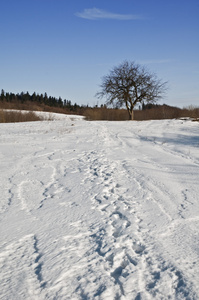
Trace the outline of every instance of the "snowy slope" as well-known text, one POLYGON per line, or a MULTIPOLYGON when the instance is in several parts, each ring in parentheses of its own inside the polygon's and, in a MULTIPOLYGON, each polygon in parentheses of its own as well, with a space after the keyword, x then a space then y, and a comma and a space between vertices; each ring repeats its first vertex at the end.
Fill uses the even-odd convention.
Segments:
POLYGON ((0 165, 1 169, 0 220, 0 299, 6 300, 31 299, 73 299, 105 299, 136 299, 199 299, 199 124, 190 121, 176 120, 137 122, 88 122, 74 116, 62 117, 62 120, 26 123, 0 124, 0 165))

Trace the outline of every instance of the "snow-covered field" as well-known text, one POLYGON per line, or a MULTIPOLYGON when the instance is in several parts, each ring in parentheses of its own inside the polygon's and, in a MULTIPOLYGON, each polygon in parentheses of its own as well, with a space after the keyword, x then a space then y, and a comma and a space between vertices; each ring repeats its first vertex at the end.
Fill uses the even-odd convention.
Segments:
POLYGON ((29 299, 72 300, 81 299, 128 300, 163 299, 199 299, 199 122, 176 120, 136 122, 88 122, 73 116, 62 116, 61 120, 25 123, 0 124, 0 183, 1 187, 0 196, 0 299, 7 300, 29 299))

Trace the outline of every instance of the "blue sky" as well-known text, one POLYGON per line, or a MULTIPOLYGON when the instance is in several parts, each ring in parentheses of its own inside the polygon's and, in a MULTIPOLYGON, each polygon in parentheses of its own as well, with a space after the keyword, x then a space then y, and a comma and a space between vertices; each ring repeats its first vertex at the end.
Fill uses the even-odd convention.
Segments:
POLYGON ((181 107, 192 105, 199 106, 199 0, 141 0, 137 1, 131 0, 0 0, 0 35, 1 39, 0 54, 0 88, 8 92, 20 93, 22 91, 41 93, 47 92, 49 96, 61 97, 65 99, 69 99, 74 103, 89 105, 102 104, 95 96, 101 82, 101 78, 108 73, 112 67, 116 66, 125 60, 133 61, 144 65, 152 72, 156 73, 158 77, 164 81, 168 81, 168 90, 166 96, 160 103, 181 107))

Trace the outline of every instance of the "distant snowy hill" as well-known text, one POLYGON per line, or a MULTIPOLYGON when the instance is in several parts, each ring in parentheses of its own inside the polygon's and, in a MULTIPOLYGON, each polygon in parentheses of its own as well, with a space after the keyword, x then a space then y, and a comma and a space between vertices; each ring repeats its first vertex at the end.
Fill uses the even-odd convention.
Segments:
POLYGON ((105 300, 186 299, 199 299, 199 147, 199 123, 186 120, 169 120, 138 122, 88 122, 77 116, 56 115, 55 121, 8 124, 0 124, 0 182, 1 186, 0 203, 0 299, 4 300, 39 299, 62 300, 91 299, 105 300))

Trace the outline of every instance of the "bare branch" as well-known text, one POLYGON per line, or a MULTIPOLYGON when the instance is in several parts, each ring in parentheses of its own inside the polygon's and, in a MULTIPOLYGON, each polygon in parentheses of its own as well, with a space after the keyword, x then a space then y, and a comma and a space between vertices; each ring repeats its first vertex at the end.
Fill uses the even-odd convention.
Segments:
POLYGON ((126 106, 129 113, 129 118, 132 118, 134 106, 138 103, 154 103, 160 99, 163 95, 166 90, 166 82, 161 82, 161 80, 158 80, 155 74, 151 74, 143 67, 133 62, 125 61, 117 67, 115 67, 111 70, 109 75, 102 77, 101 91, 96 94, 97 97, 100 98, 106 97, 106 105, 112 105, 118 107, 126 106))

